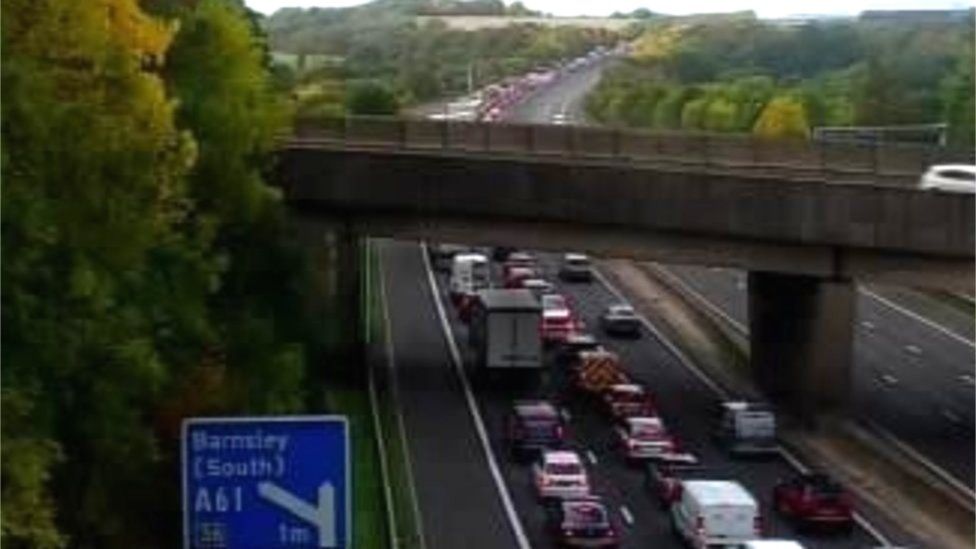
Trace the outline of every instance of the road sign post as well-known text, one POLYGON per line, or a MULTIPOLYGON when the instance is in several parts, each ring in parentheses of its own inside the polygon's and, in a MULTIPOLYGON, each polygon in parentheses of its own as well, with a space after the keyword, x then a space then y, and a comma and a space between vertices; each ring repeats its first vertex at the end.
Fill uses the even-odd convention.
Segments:
POLYGON ((265 417, 192 418, 184 421, 182 437, 183 515, 184 549, 346 548, 351 545, 351 497, 349 432, 346 418, 334 416, 283 416, 265 417))

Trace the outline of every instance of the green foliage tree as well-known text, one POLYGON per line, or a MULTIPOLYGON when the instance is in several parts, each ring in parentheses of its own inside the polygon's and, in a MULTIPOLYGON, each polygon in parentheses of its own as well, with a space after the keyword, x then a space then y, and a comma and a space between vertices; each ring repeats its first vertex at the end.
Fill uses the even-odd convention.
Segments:
POLYGON ((379 83, 370 81, 368 82, 361 82, 351 86, 347 94, 346 105, 349 113, 360 115, 383 115, 396 114, 398 107, 396 98, 391 90, 379 83))
POLYGON ((192 140, 173 125, 173 105, 156 73, 171 38, 171 26, 147 17, 132 0, 50 0, 41 7, 31 0, 5 2, 2 24, 3 247, 2 280, 2 381, 5 412, 8 398, 24 402, 16 407, 30 411, 31 421, 3 421, 3 544, 54 547, 67 537, 74 546, 142 546, 153 530, 144 513, 153 507, 146 473, 157 464, 158 448, 145 419, 173 372, 158 350, 166 338, 168 300, 175 301, 169 282, 155 268, 156 257, 180 236, 173 230, 185 217, 184 173, 193 160, 192 140))
POLYGON ((949 143, 956 146, 972 148, 976 139, 976 109, 974 87, 974 65, 976 61, 973 54, 972 43, 960 57, 954 72, 946 76, 942 84, 942 98, 944 118, 949 125, 948 134, 949 143))

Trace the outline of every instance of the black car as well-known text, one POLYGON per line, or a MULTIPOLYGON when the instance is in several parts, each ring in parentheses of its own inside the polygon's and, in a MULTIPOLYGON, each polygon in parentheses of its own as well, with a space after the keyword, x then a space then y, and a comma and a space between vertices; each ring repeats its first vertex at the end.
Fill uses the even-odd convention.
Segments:
POLYGON ((619 537, 611 522, 607 507, 599 496, 587 496, 553 501, 547 505, 546 510, 548 526, 559 547, 593 547, 610 548, 619 546, 619 537))
POLYGON ((562 261, 559 272, 559 277, 566 282, 590 282, 593 278, 592 266, 588 256, 581 254, 574 254, 565 254, 562 261))
POLYGON ((517 459, 534 458, 542 449, 560 449, 564 445, 565 429, 561 416, 555 406, 546 401, 516 401, 513 406, 507 421, 507 438, 512 456, 517 459))
POLYGON ((492 247, 492 259, 496 262, 500 263, 506 261, 509 255, 516 250, 516 248, 510 247, 498 246, 492 247))
POLYGON ((639 318, 634 310, 630 305, 622 304, 615 304, 608 307, 600 316, 600 324, 603 331, 609 335, 625 337, 639 337, 641 333, 641 323, 639 318))

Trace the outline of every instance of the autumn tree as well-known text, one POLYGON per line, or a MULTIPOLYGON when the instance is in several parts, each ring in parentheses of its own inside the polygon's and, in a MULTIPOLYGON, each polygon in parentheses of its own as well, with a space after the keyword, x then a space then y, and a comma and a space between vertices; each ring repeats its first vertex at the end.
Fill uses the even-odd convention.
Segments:
POLYGON ((802 102, 793 96, 785 95, 773 98, 765 107, 753 127, 753 133, 760 137, 771 138, 799 138, 804 139, 808 138, 810 129, 802 102))

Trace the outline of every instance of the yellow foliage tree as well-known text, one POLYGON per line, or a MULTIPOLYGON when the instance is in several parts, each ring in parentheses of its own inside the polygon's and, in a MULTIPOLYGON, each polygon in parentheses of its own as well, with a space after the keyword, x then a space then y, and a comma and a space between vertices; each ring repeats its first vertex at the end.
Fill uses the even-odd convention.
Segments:
POLYGON ((790 96, 777 96, 767 103, 753 127, 753 133, 759 137, 780 139, 787 138, 793 138, 808 139, 810 131, 804 106, 798 99, 790 96))

